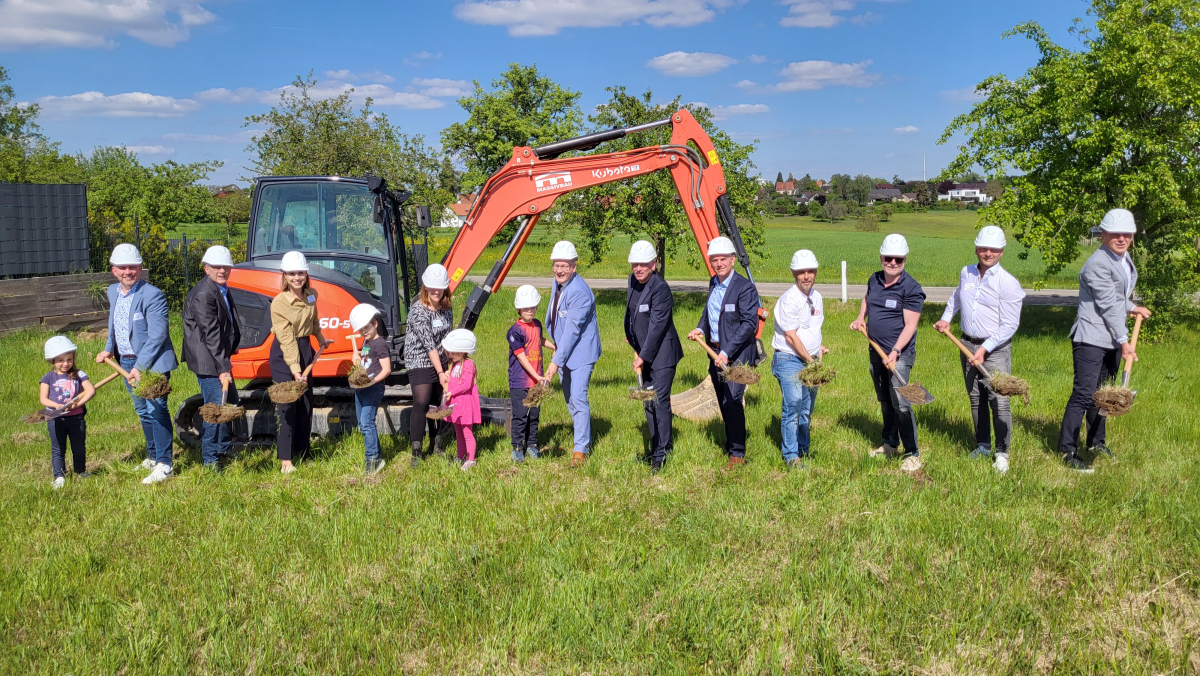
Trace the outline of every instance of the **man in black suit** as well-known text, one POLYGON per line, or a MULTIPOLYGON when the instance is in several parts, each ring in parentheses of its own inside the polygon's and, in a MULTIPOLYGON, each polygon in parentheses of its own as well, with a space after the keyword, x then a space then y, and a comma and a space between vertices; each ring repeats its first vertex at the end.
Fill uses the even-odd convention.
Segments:
MULTIPOLYGON (((233 263, 230 251, 225 246, 213 246, 207 250, 202 260, 205 276, 188 294, 183 311, 184 340, 183 345, 183 360, 197 377, 204 402, 220 404, 223 384, 228 387, 227 403, 236 404, 238 400, 237 390, 231 374, 231 357, 237 350, 241 335, 235 302, 228 290, 227 283, 233 263)), ((231 425, 202 422, 202 457, 204 466, 218 472, 220 456, 230 454, 232 443, 231 425)))
POLYGON ((697 326, 687 335, 690 340, 704 339, 717 354, 716 362, 710 358, 709 373, 716 392, 726 431, 725 453, 729 456, 727 470, 745 464, 746 440, 745 412, 742 400, 746 386, 725 380, 722 367, 756 363, 757 345, 758 312, 761 304, 757 290, 749 280, 734 271, 735 251, 732 241, 725 237, 716 237, 708 243, 707 257, 715 274, 710 280, 708 300, 697 326))
POLYGON ((657 253, 650 242, 642 240, 633 244, 628 260, 632 267, 627 290, 627 304, 624 321, 626 339, 635 352, 632 368, 636 372, 640 371, 644 387, 653 386, 657 395, 655 400, 644 402, 645 413, 651 436, 651 473, 658 474, 673 447, 672 434, 672 412, 670 398, 677 365, 683 354, 673 317, 673 298, 668 284, 655 273, 657 253))

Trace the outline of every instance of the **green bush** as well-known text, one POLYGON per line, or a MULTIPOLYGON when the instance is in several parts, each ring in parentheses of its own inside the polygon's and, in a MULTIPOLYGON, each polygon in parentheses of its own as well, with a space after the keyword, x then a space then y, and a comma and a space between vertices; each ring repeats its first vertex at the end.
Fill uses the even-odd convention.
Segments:
POLYGON ((874 214, 864 213, 858 217, 857 221, 854 227, 856 231, 863 232, 879 232, 880 228, 878 219, 874 214))

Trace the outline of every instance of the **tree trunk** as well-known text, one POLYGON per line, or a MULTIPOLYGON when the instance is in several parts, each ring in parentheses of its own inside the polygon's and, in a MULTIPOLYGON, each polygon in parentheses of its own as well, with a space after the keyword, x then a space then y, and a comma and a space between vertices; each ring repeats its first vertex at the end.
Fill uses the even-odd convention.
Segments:
POLYGON ((666 248, 665 246, 666 242, 665 238, 656 238, 655 245, 659 268, 659 274, 662 279, 666 280, 666 248))

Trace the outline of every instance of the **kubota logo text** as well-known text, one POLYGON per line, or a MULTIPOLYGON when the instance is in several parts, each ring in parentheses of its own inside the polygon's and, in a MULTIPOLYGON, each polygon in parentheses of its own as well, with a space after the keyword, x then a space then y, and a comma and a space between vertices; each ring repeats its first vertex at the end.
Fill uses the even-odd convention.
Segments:
POLYGON ((602 179, 625 174, 635 172, 640 170, 640 166, 636 164, 631 165, 625 165, 614 168, 597 169, 592 171, 593 177, 602 179))
POLYGON ((552 172, 539 175, 534 177, 536 192, 543 192, 562 189, 572 186, 571 172, 566 171, 552 172))

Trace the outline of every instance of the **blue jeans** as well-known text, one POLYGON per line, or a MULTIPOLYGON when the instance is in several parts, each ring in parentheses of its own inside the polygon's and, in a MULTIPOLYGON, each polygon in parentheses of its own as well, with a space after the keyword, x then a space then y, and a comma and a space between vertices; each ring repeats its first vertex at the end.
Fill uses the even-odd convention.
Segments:
MULTIPOLYGON (((168 408, 167 398, 143 399, 133 394, 133 387, 126 382, 126 386, 140 420, 146 444, 147 459, 169 466, 173 466, 173 427, 168 408)), ((127 371, 133 368, 136 362, 136 357, 129 356, 120 358, 121 367, 127 371)), ((163 376, 170 377, 169 371, 163 376)))
MULTIPOLYGON (((202 459, 204 466, 217 465, 220 456, 230 455, 232 447, 232 436, 231 425, 227 423, 222 424, 201 422, 202 435, 202 459)), ((205 404, 221 404, 222 384, 217 376, 197 376, 202 397, 205 404)), ((231 383, 227 397, 226 403, 235 405, 239 403, 236 386, 231 383)))
POLYGON ((365 388, 355 390, 355 404, 357 421, 364 438, 365 454, 365 460, 378 460, 380 456, 380 448, 376 420, 378 409, 382 402, 385 387, 384 383, 379 383, 365 388))
POLYGON ((797 356, 779 351, 775 351, 772 364, 772 373, 779 381, 783 397, 781 421, 782 455, 785 462, 800 457, 805 457, 809 454, 810 440, 810 422, 817 395, 817 388, 806 387, 800 383, 796 376, 808 365, 797 356))
POLYGON ((560 377, 565 401, 573 422, 574 434, 574 451, 586 454, 590 451, 591 437, 590 406, 588 399, 588 391, 593 370, 595 364, 589 364, 581 368, 571 369, 564 366, 560 371, 560 377))

